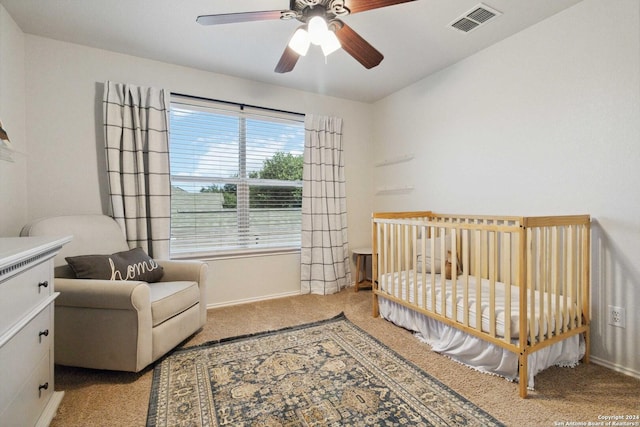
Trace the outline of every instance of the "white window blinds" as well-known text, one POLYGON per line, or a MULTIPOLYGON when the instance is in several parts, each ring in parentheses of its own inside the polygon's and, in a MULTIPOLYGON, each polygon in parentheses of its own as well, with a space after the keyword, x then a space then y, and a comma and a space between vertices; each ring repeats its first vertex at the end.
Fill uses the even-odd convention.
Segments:
POLYGON ((171 210, 171 255, 189 255, 282 250, 300 247, 303 151, 304 147, 304 118, 300 115, 261 110, 172 95, 170 116, 171 210))

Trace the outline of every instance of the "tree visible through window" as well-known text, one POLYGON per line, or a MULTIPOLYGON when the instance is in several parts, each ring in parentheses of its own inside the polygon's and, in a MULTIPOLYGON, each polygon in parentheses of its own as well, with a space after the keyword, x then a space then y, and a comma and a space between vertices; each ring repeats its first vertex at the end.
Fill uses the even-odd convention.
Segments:
POLYGON ((172 103, 170 115, 170 150, 172 185, 171 250, 173 255, 203 253, 276 250, 288 248, 299 248, 300 244, 304 126, 300 116, 264 113, 237 108, 234 112, 213 103, 180 100, 172 103))

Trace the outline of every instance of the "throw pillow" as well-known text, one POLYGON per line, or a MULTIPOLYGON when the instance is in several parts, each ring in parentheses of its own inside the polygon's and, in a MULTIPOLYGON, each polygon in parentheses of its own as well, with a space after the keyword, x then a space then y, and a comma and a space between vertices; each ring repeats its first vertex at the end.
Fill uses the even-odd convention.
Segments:
POLYGON ((120 280, 135 280, 149 282, 158 282, 162 277, 164 272, 162 267, 146 254, 142 248, 135 248, 128 251, 124 251, 108 255, 89 255, 70 257, 65 258, 67 262, 75 274, 76 278, 87 279, 120 280))

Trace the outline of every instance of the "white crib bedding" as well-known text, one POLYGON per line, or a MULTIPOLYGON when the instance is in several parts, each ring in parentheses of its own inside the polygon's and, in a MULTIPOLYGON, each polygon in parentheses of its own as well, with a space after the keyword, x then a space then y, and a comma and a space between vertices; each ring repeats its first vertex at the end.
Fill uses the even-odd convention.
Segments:
MULTIPOLYGON (((422 314, 402 305, 383 298, 378 298, 380 315, 387 320, 397 325, 414 332, 420 340, 430 345, 432 350, 445 355, 456 361, 479 371, 504 377, 511 381, 518 381, 518 359, 517 355, 500 347, 422 314)), ((528 355, 528 388, 534 390, 534 378, 536 374, 551 366, 574 367, 585 354, 584 340, 582 334, 577 334, 550 346, 543 348, 528 355)))
MULTIPOLYGON (((415 305, 414 299, 417 295, 417 305, 423 307, 422 272, 414 273, 414 269, 405 271, 383 274, 379 277, 380 288, 384 291, 411 303, 415 305), (414 278, 417 278, 417 294, 414 290, 414 278), (409 290, 407 297, 407 281, 409 290)), ((545 292, 541 295, 536 290, 534 295, 535 305, 535 337, 539 332, 542 322, 542 331, 546 334, 548 321, 553 325, 557 320, 564 328, 570 316, 575 317, 575 305, 571 299, 561 296, 557 298, 560 309, 559 320, 555 316, 556 296, 545 292), (543 307, 543 319, 540 323, 540 300, 543 307), (564 317, 565 303, 569 309, 570 315, 564 317)), ((505 315, 506 285, 501 282, 495 282, 495 325, 497 337, 505 337, 505 315)), ((486 279, 481 279, 481 295, 482 331, 490 333, 490 281, 486 279)), ((519 288, 511 285, 510 328, 510 338, 519 338, 519 288)), ((476 328, 477 311, 476 300, 476 276, 468 276, 468 323, 470 327, 476 328)), ((464 288, 465 278, 458 276, 456 283, 456 320, 464 324, 464 288)), ((435 312, 442 315, 442 274, 435 274, 435 312)), ((445 279, 446 295, 445 293, 446 317, 452 318, 453 281, 445 279)), ((432 311, 432 275, 428 272, 425 276, 426 288, 426 304, 427 310, 432 311)))

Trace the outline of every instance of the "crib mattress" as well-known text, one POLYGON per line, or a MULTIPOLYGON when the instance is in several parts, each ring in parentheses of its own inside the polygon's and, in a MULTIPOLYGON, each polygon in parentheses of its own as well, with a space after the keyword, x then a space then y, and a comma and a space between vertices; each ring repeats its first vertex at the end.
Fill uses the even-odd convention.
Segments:
MULTIPOLYGON (((426 294, 426 309, 442 315, 442 291, 444 282, 446 313, 446 317, 453 319, 453 281, 446 279, 440 274, 435 274, 434 286, 431 285, 432 277, 430 273, 425 274, 425 288, 423 292, 423 275, 419 271, 416 275, 413 270, 383 274, 379 276, 380 289, 392 295, 410 303, 425 308, 423 301, 426 294), (435 289, 435 311, 432 306, 432 289, 435 289), (416 293, 414 281, 418 283, 416 293)), ((534 333, 537 337, 540 330, 546 335, 548 325, 553 325, 557 322, 564 328, 570 317, 575 315, 576 308, 573 300, 545 292, 541 294, 535 290, 534 299, 535 303, 534 322, 535 328, 534 333), (560 308, 558 318, 556 318, 556 300, 560 308), (565 316, 565 307, 569 308, 569 315, 565 316), (540 312, 544 314, 541 319, 540 312)), ((506 289, 507 285, 501 282, 495 282, 495 332, 497 337, 505 337, 505 313, 506 289)), ((482 331, 490 334, 490 281, 486 279, 481 279, 480 295, 481 327, 482 331)), ((520 334, 519 287, 512 285, 510 289, 511 293, 510 313, 507 317, 510 324, 510 338, 518 338, 520 334)), ((477 329, 477 280, 475 276, 468 276, 468 298, 467 302, 468 326, 477 329)), ((456 282, 456 321, 464 325, 465 316, 464 295, 464 288, 467 278, 460 276, 456 282)), ((530 322, 526 322, 529 329, 530 322)))

